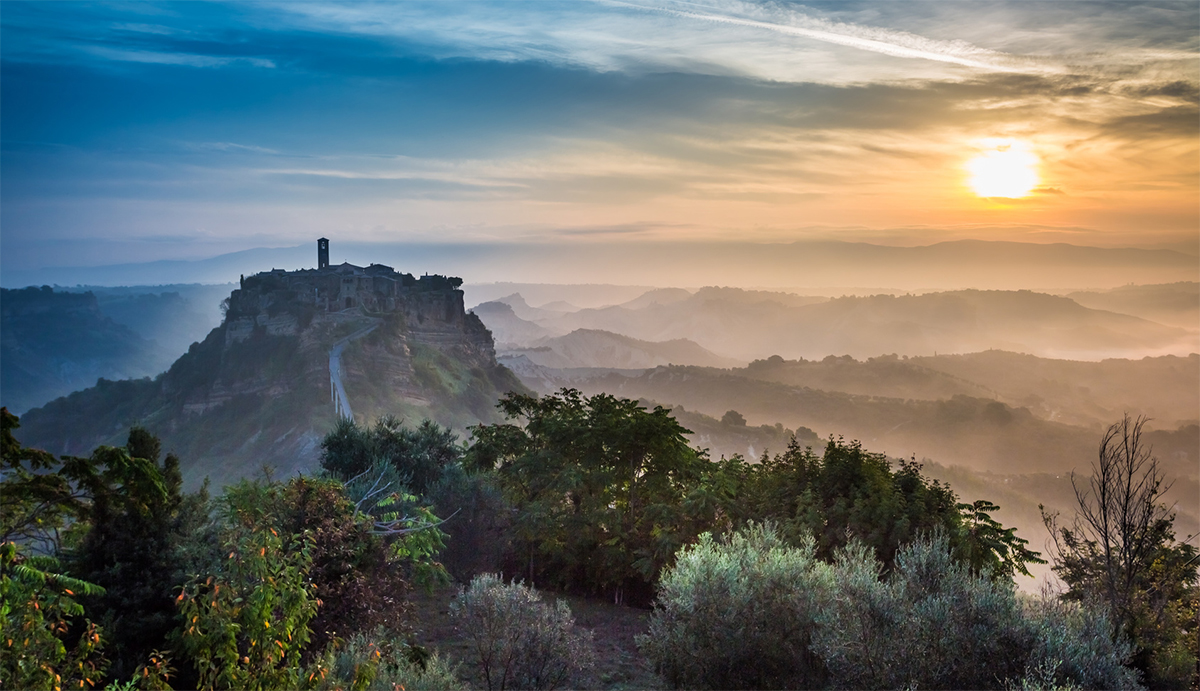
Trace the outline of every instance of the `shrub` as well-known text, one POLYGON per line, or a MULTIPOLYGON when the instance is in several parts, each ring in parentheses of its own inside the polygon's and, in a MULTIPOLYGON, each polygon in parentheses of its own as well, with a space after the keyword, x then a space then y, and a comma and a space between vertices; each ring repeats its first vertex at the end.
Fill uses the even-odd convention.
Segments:
POLYGON ((451 612, 471 643, 478 657, 488 689, 553 689, 581 686, 594 667, 595 657, 591 631, 576 630, 569 608, 560 600, 551 606, 542 601, 540 594, 521 583, 506 584, 495 574, 484 574, 472 580, 451 605, 451 612))
POLYGON ((729 539, 717 542, 706 532, 698 543, 679 552, 675 565, 664 573, 647 635, 639 637, 638 644, 660 672, 675 687, 740 688, 805 688, 820 685, 826 676, 824 666, 809 649, 815 618, 832 586, 829 567, 816 560, 814 543, 809 537, 798 548, 785 545, 772 526, 758 525, 732 535, 729 539))
POLYGON ((814 636, 814 650, 822 657, 838 685, 850 688, 893 688, 910 687, 936 689, 1037 688, 1127 688, 1136 686, 1134 675, 1121 665, 1129 653, 1111 644, 1111 628, 1103 616, 1051 603, 1033 605, 1019 597, 1010 581, 994 581, 988 573, 972 574, 968 565, 954 560, 947 536, 937 533, 920 538, 897 552, 896 569, 885 581, 878 578, 881 566, 870 552, 858 546, 841 550, 834 566, 836 590, 814 636))
POLYGON ((1137 671, 1123 665, 1132 653, 1129 645, 1123 638, 1114 643, 1113 625, 1103 611, 1044 596, 1039 598, 1028 598, 1025 602, 1025 614, 1035 634, 1035 646, 1027 661, 1023 682, 1024 688, 1050 688, 1075 686, 1083 688, 1126 689, 1137 688, 1137 671))
POLYGON ((1112 627, 1104 616, 1078 606, 1018 596, 1010 580, 994 580, 989 572, 973 573, 969 564, 955 560, 948 537, 940 531, 920 538, 897 551, 894 571, 888 575, 872 549, 854 540, 836 552, 833 565, 817 560, 812 538, 802 538, 800 547, 790 547, 770 525, 753 525, 717 542, 707 534, 677 555, 676 564, 664 573, 647 635, 638 638, 640 647, 672 686, 697 688, 811 688, 828 685, 845 688, 1003 689, 1136 688, 1136 673, 1122 666, 1129 658, 1129 648, 1112 644, 1112 627))
POLYGON ((387 638, 386 631, 378 630, 370 637, 360 633, 352 637, 336 650, 330 650, 323 664, 329 672, 317 687, 318 691, 349 689, 356 691, 394 691, 399 688, 408 691, 466 691, 467 687, 457 677, 454 669, 441 656, 424 654, 423 649, 412 647, 402 642, 387 638))

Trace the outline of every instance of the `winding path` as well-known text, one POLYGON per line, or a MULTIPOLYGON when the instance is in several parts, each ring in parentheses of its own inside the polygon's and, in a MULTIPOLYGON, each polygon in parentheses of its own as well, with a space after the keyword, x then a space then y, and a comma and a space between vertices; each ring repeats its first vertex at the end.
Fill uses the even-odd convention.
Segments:
POLYGON ((354 332, 336 342, 330 350, 329 363, 331 392, 336 414, 340 417, 345 417, 353 420, 353 414, 342 381, 341 355, 346 345, 350 342, 365 336, 375 330, 382 323, 382 319, 373 319, 373 323, 354 332))

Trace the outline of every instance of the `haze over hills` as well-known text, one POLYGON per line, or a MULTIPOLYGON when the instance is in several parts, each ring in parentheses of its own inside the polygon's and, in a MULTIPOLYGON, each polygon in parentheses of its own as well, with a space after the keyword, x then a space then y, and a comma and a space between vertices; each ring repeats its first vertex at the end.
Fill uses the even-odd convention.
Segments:
POLYGON ((651 300, 561 314, 527 308, 525 313, 536 320, 521 319, 511 307, 489 302, 473 308, 504 344, 527 346, 548 335, 563 335, 580 328, 608 331, 651 342, 686 338, 719 355, 745 361, 779 355, 789 358, 819 359, 831 354, 848 354, 858 358, 889 354, 916 356, 947 352, 965 353, 993 349, 1032 353, 1040 356, 1094 360, 1112 356, 1170 353, 1185 355, 1199 349, 1194 335, 1179 327, 1167 326, 1129 315, 1086 308, 1068 298, 1027 291, 987 291, 969 290, 913 295, 828 298, 729 288, 703 288, 686 298, 663 303, 651 300))
POLYGON ((564 336, 541 338, 528 347, 502 347, 500 354, 504 356, 523 356, 536 365, 549 368, 613 368, 622 369, 647 368, 670 364, 693 365, 716 367, 730 367, 743 364, 736 360, 715 355, 692 341, 685 339, 657 342, 644 341, 605 331, 586 329, 578 329, 564 336))
MULTIPOLYGON (((900 289, 1017 289, 1033 286, 1043 289, 1106 289, 1128 284, 1195 280, 1197 257, 1180 251, 973 240, 959 240, 912 247, 833 241, 802 241, 789 243, 677 242, 593 243, 518 243, 400 244, 341 242, 339 247, 348 261, 363 264, 380 262, 422 270, 430 266, 471 278, 476 282, 509 281, 516 275, 528 282, 575 284, 588 283, 669 287, 713 285, 784 287, 823 286, 888 286, 900 289)), ((222 283, 239 274, 251 274, 269 266, 293 270, 308 265, 310 252, 307 245, 274 249, 258 248, 195 261, 165 261, 105 266, 50 267, 4 266, 1 279, 5 287, 47 284, 124 285, 135 275, 140 283, 222 283)), ((475 299, 483 301, 515 292, 509 291, 475 299)), ((581 305, 566 294, 544 300, 562 299, 581 305)))
POLYGON ((167 349, 108 317, 101 310, 93 293, 76 294, 56 292, 49 288, 28 288, 20 290, 0 289, 0 403, 18 414, 52 399, 94 384, 101 377, 116 379, 136 378, 156 374, 166 368, 174 358, 167 349))
MULTIPOLYGON (((605 392, 632 398, 643 398, 667 405, 679 405, 717 418, 732 408, 745 416, 749 423, 811 428, 822 436, 834 434, 862 441, 864 446, 901 457, 917 454, 944 464, 962 465, 973 470, 1010 473, 1063 472, 1088 466, 1094 456, 1098 428, 1064 424, 1040 418, 1027 408, 1013 406, 993 399, 959 394, 946 399, 921 400, 858 394, 789 385, 747 376, 748 371, 676 366, 655 368, 634 375, 610 373, 572 380, 572 386, 586 392, 605 392)), ((1199 474, 1200 448, 1163 436, 1161 452, 1173 476, 1193 476, 1199 474)))
POLYGON ((1164 324, 1178 326, 1194 331, 1200 330, 1200 282, 1187 281, 1167 284, 1147 285, 1127 285, 1105 291, 1079 291, 1070 293, 1066 296, 1087 307, 1134 315, 1164 324))
POLYGON ((83 286, 55 288, 65 292, 90 292, 95 294, 100 311, 115 321, 128 327, 143 337, 157 342, 175 357, 184 354, 191 344, 201 340, 222 321, 222 302, 237 284, 218 285, 186 284, 117 287, 83 286))

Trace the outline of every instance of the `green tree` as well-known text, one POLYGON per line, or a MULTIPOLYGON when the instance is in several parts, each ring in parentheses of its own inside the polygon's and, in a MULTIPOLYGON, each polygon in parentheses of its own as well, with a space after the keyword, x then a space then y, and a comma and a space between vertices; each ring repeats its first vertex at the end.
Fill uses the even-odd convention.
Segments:
POLYGON ((244 481, 229 490, 220 502, 225 526, 223 543, 229 554, 219 574, 193 579, 178 596, 179 607, 183 620, 181 635, 183 648, 197 671, 199 689, 283 690, 312 686, 320 681, 320 670, 301 667, 301 656, 310 638, 309 624, 319 608, 314 586, 308 579, 312 561, 309 544, 305 537, 279 532, 274 493, 278 489, 244 481))
POLYGON ((322 467, 333 476, 345 482, 370 471, 375 464, 382 462, 390 465, 399 473, 405 487, 421 496, 440 478, 444 468, 461 459, 462 449, 455 434, 430 420, 424 420, 414 429, 404 426, 401 420, 391 415, 379 418, 372 427, 366 427, 346 418, 341 419, 322 441, 322 467))
POLYGON ((815 557, 815 544, 809 539, 794 547, 784 543, 773 526, 753 524, 716 541, 706 532, 697 542, 682 549, 673 565, 664 571, 646 635, 638 636, 638 645, 663 677, 676 688, 818 688, 825 684, 827 676, 823 662, 811 651, 812 635, 824 603, 833 593, 833 570, 815 557))
POLYGON ((86 619, 80 627, 71 627, 84 616, 84 608, 76 598, 103 595, 104 588, 61 572, 59 560, 52 553, 57 551, 61 529, 67 521, 77 517, 84 508, 83 495, 61 469, 51 472, 59 463, 48 452, 23 447, 11 433, 20 426, 18 418, 3 407, 0 411, 0 555, 0 688, 44 689, 79 688, 102 680, 105 665, 99 628, 86 619), (24 552, 29 547, 44 553, 30 556, 24 552))
POLYGON ((103 678, 106 662, 102 656, 101 630, 89 621, 85 621, 82 632, 71 633, 71 621, 83 616, 84 609, 75 598, 80 595, 103 595, 103 589, 93 584, 58 573, 59 562, 51 556, 24 556, 13 541, 0 543, 0 682, 0 688, 21 689, 54 689, 90 687, 103 678))
POLYGON ((408 610, 407 599, 409 585, 405 578, 410 572, 402 558, 389 548, 383 537, 372 532, 374 521, 356 511, 339 482, 300 476, 269 493, 263 500, 277 503, 278 522, 273 526, 294 541, 304 540, 311 561, 307 576, 321 605, 311 622, 312 639, 304 659, 312 659, 333 640, 384 627, 394 636, 402 630, 408 610))
POLYGON ((704 455, 688 446, 684 428, 661 406, 648 411, 637 402, 604 394, 587 397, 570 388, 541 398, 510 393, 497 404, 508 419, 522 422, 473 427, 474 443, 468 453, 467 465, 477 470, 494 470, 517 511, 511 533, 528 579, 597 592, 610 591, 618 602, 627 597, 648 601, 653 581, 678 548, 690 542, 702 530, 697 520, 705 507, 689 496, 703 485, 710 466, 704 455))
POLYGON ((161 442, 142 427, 134 427, 124 448, 100 447, 87 459, 65 459, 88 500, 80 516, 80 529, 85 531, 78 547, 67 552, 69 569, 73 575, 104 587, 104 594, 87 598, 88 609, 103 622, 112 662, 109 678, 128 679, 153 651, 166 647, 168 633, 175 627, 174 594, 186 578, 177 566, 177 552, 181 538, 180 510, 183 500, 178 458, 171 454, 160 464, 161 442))
POLYGON ((971 504, 961 503, 957 505, 962 519, 961 530, 957 542, 956 555, 970 567, 973 573, 989 572, 999 578, 1010 579, 1017 573, 1031 577, 1026 563, 1046 564, 1040 553, 1027 549, 1028 541, 1015 535, 1015 528, 1007 528, 992 518, 989 512, 993 512, 1001 508, 986 500, 977 500, 971 504))
POLYGON ((791 541, 810 534, 816 539, 818 555, 827 562, 852 539, 872 549, 889 570, 899 549, 922 534, 941 529, 950 541, 958 559, 968 564, 976 574, 988 570, 995 578, 1010 579, 1013 573, 1028 573, 1025 564, 1042 562, 1038 554, 1025 548, 1027 543, 988 515, 999 507, 984 500, 961 505, 950 487, 922 476, 920 463, 902 460, 895 469, 885 455, 865 451, 859 443, 831 439, 820 457, 794 438, 785 452, 729 471, 742 476, 734 482, 738 498, 729 509, 741 522, 770 520, 778 523, 791 541))
POLYGON ((1198 554, 1195 546, 1175 540, 1173 512, 1160 499, 1168 488, 1149 447, 1141 440, 1146 418, 1130 419, 1128 415, 1108 428, 1102 438, 1089 482, 1085 486, 1072 475, 1077 501, 1075 517, 1069 525, 1059 525, 1057 514, 1043 513, 1044 520, 1054 539, 1054 569, 1067 586, 1066 600, 1100 602, 1134 649, 1133 666, 1143 673, 1145 682, 1153 688, 1187 688, 1197 682, 1198 554))
POLYGON ((0 542, 18 542, 44 554, 56 553, 61 545, 61 532, 67 522, 78 517, 85 508, 84 493, 67 473, 63 472, 57 459, 51 454, 41 450, 22 447, 12 432, 20 426, 18 418, 5 408, 0 408, 0 475, 3 479, 3 490, 0 494, 0 542))

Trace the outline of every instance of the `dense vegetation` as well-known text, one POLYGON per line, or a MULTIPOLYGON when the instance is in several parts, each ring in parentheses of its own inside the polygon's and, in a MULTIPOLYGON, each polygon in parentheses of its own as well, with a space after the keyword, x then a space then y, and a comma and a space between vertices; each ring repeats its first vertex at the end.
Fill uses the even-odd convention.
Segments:
POLYGON ((1021 596, 1012 579, 1041 557, 990 515, 997 507, 985 500, 963 503, 948 486, 925 478, 916 462, 893 462, 854 443, 832 438, 820 455, 796 442, 776 456, 712 460, 686 443, 687 431, 663 408, 646 409, 634 401, 567 390, 541 398, 510 393, 499 404, 508 422, 475 427, 470 446, 431 421, 411 428, 390 417, 366 427, 345 419, 322 440, 322 475, 245 480, 216 495, 182 493, 178 461, 150 433, 135 427, 123 447, 99 447, 89 457, 54 457, 16 442, 17 419, 4 410, 0 573, 3 619, 0 687, 75 688, 107 683, 114 688, 460 688, 454 668, 414 637, 408 605, 411 590, 456 580, 464 585, 452 608, 491 689, 589 686, 596 649, 562 602, 544 603, 537 587, 654 607, 642 650, 669 685, 714 688, 852 687, 1005 688, 1184 686, 1195 683, 1197 550, 1174 539, 1172 515, 1155 507, 1161 487, 1153 462, 1134 447, 1133 461, 1102 457, 1093 482, 1145 481, 1152 490, 1127 502, 1130 511, 1143 510, 1146 529, 1136 535, 1087 532, 1098 506, 1081 493, 1081 523, 1057 528, 1056 568, 1069 588, 1062 598, 1021 596))

